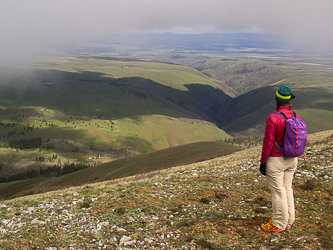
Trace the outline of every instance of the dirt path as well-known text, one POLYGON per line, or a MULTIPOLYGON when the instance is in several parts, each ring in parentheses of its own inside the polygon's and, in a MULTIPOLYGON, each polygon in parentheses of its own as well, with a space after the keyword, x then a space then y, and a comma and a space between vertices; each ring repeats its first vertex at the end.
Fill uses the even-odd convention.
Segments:
POLYGON ((270 85, 272 86, 282 82, 286 80, 287 79, 283 79, 281 80, 276 82, 270 85))

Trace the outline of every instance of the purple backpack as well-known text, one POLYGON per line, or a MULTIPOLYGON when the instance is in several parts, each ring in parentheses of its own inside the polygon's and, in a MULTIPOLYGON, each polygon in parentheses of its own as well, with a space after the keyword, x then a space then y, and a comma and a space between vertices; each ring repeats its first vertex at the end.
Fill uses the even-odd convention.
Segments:
POLYGON ((302 120, 296 117, 296 113, 294 111, 293 113, 293 117, 292 117, 288 119, 283 112, 276 112, 276 114, 278 114, 285 119, 286 123, 286 132, 283 145, 282 149, 277 143, 275 139, 275 145, 286 160, 286 157, 297 157, 302 155, 304 151, 307 141, 307 128, 306 123, 302 120))

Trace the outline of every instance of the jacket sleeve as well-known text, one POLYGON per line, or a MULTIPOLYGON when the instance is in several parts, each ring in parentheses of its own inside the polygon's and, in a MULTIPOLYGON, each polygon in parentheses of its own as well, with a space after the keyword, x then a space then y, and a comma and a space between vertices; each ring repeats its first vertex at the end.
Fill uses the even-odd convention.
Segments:
POLYGON ((267 120, 266 123, 265 134, 263 142, 262 152, 261 155, 261 159, 260 161, 264 163, 266 162, 274 146, 274 142, 276 131, 276 127, 274 122, 272 118, 274 117, 271 115, 270 115, 267 120))

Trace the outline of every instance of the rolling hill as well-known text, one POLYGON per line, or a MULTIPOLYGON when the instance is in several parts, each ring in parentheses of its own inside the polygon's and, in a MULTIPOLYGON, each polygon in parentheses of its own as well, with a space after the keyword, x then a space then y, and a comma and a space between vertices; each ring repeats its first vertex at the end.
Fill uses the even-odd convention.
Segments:
POLYGON ((132 58, 79 57, 58 64, 44 65, 28 73, 24 72, 17 74, 15 78, 3 79, 0 86, 2 95, 0 102, 2 108, 0 134, 8 139, 41 137, 45 139, 66 139, 73 140, 87 146, 91 146, 105 149, 129 149, 141 152, 148 152, 154 150, 193 142, 223 140, 231 137, 214 125, 213 115, 223 102, 231 98, 222 91, 217 83, 205 78, 203 74, 193 69, 179 65, 152 61, 136 60, 132 58), (192 123, 187 119, 193 119, 192 123))
POLYGON ((262 60, 246 59, 207 59, 201 60, 187 65, 198 70, 213 79, 219 80, 225 83, 231 88, 236 91, 239 96, 254 89, 262 87, 267 81, 278 78, 284 70, 280 67, 271 62, 266 61, 262 60))
POLYGON ((44 192, 49 190, 60 189, 70 186, 74 186, 91 183, 122 178, 139 174, 148 174, 153 171, 157 171, 173 167, 202 161, 229 154, 240 150, 240 148, 224 142, 199 142, 168 148, 152 152, 105 163, 56 178, 41 178, 4 183, 0 183, 0 197, 7 199, 17 196, 31 194, 37 192, 44 192))
POLYGON ((279 85, 286 84, 292 87, 297 97, 293 104, 293 109, 306 121, 310 133, 331 129, 333 124, 332 81, 333 68, 329 60, 321 59, 264 58, 260 59, 221 56, 187 54, 190 59, 199 58, 197 62, 189 64, 197 69, 178 64, 177 57, 186 62, 187 53, 166 55, 121 57, 117 56, 59 56, 42 63, 36 63, 32 70, 1 68, 0 134, 3 147, 9 147, 9 142, 22 139, 41 138, 45 141, 43 152, 47 146, 52 149, 44 153, 51 155, 57 152, 61 158, 84 159, 95 154, 104 154, 114 159, 122 152, 122 156, 129 155, 134 151, 142 153, 200 141, 224 141, 232 136, 259 139, 263 137, 266 117, 275 110, 274 93, 279 85), (217 80, 219 73, 237 80, 237 85, 244 93, 238 92, 235 86, 217 80), (69 141, 72 147, 64 145, 69 141), (58 147, 60 140, 63 146, 58 147), (118 152, 115 158, 113 152, 118 152))
POLYGON ((295 197, 296 219, 290 230, 278 234, 261 231, 260 225, 268 222, 272 215, 271 198, 265 177, 259 173, 260 146, 254 147, 228 155, 193 164, 184 165, 143 175, 138 175, 126 178, 89 184, 41 194, 0 201, 1 222, 0 229, 0 247, 6 249, 70 248, 93 249, 97 248, 114 249, 119 248, 160 249, 164 248, 173 249, 183 248, 196 249, 332 249, 333 221, 332 205, 333 193, 332 155, 333 145, 333 131, 326 131, 318 134, 312 134, 306 152, 306 161, 300 159, 293 183, 293 188, 295 197))
POLYGON ((253 59, 232 58, 228 59, 220 58, 222 59, 208 59, 200 60, 189 65, 204 73, 211 78, 222 80, 238 92, 238 96, 225 102, 219 112, 215 114, 213 119, 228 133, 234 136, 245 136, 262 137, 266 119, 270 113, 275 112, 275 102, 274 97, 276 89, 281 85, 286 84, 292 88, 297 97, 293 102, 293 109, 307 122, 309 133, 317 132, 333 128, 333 84, 332 80, 333 72, 333 67, 330 59, 281 59, 277 58, 253 59))
MULTIPOLYGON (((310 133, 332 128, 333 107, 332 100, 332 67, 329 60, 268 58, 260 59, 217 57, 201 59, 186 66, 177 64, 178 53, 166 56, 129 57, 99 56, 56 57, 43 63, 35 64, 35 69, 15 72, 9 77, 10 68, 2 69, 0 86, 2 95, 0 101, 1 113, 0 122, 0 133, 3 142, 19 138, 63 139, 75 141, 87 147, 145 152, 193 142, 223 140, 232 136, 250 136, 256 138, 262 137, 266 118, 275 108, 274 94, 277 87, 282 84, 287 84, 293 88, 297 97, 294 102, 294 108, 308 124, 310 133), (238 84, 228 86, 228 80, 238 84)), ((181 57, 185 62, 187 56, 184 52, 181 57)), ((188 57, 195 56, 189 53, 188 57)))

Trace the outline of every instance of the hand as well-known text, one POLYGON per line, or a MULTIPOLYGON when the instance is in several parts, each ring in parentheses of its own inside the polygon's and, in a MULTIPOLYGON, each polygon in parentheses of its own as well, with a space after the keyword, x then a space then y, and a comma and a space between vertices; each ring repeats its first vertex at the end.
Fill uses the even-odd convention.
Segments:
POLYGON ((262 175, 266 175, 266 163, 261 162, 260 165, 260 171, 262 175))

